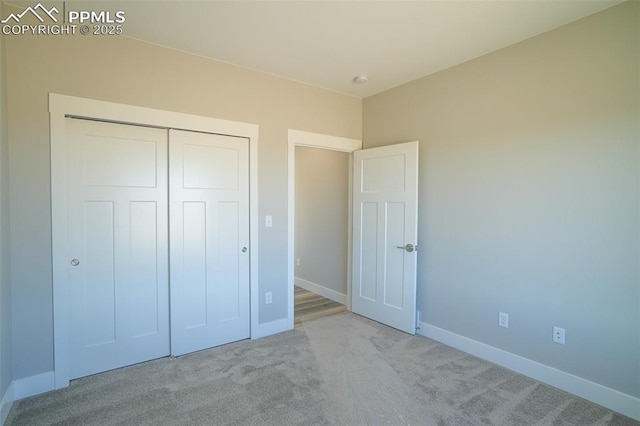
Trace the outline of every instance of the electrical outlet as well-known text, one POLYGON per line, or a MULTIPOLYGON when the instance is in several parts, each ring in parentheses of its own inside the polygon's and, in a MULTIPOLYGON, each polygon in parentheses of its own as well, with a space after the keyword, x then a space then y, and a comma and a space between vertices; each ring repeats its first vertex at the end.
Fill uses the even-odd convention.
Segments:
POLYGON ((269 292, 265 293, 265 304, 271 304, 272 302, 272 292, 269 292))
POLYGON ((509 319, 509 315, 508 314, 503 312, 499 312, 499 316, 498 325, 505 328, 508 328, 509 319))
POLYGON ((301 262, 300 264, 300 258, 297 258, 296 261, 296 265, 299 266, 300 266, 301 262))
POLYGON ((564 345, 565 343, 565 329, 563 328, 553 326, 553 342, 564 345))

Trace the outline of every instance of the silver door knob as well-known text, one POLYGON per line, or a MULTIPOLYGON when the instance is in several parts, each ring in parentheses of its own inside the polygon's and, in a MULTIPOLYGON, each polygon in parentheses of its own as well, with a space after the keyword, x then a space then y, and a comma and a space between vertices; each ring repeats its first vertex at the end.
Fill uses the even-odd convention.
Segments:
POLYGON ((246 248, 248 247, 243 247, 241 251, 244 253, 246 253, 248 249, 246 248))
POLYGON ((78 266, 80 262, 79 261, 78 259, 72 259, 71 261, 71 265, 75 267, 76 266, 78 266))
POLYGON ((415 246, 412 244, 406 244, 406 246, 398 246, 397 248, 405 250, 410 253, 410 252, 417 251, 417 245, 415 246))

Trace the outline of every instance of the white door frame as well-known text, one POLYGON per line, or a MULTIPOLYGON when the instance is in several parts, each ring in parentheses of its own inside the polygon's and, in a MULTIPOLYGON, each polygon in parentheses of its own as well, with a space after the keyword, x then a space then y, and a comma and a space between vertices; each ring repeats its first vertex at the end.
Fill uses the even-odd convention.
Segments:
POLYGON ((54 389, 67 387, 69 383, 69 338, 68 291, 67 276, 69 253, 65 253, 67 231, 66 226, 66 203, 56 201, 66 199, 65 176, 66 140, 66 118, 71 117, 92 119, 112 122, 237 136, 249 139, 250 208, 250 295, 251 337, 265 333, 258 322, 258 176, 258 144, 259 126, 255 124, 245 123, 141 107, 49 93, 51 159, 52 237, 54 327, 54 389))
POLYGON ((347 301, 347 308, 351 311, 351 279, 352 233, 352 167, 352 152, 362 149, 362 141, 358 140, 289 129, 288 134, 288 303, 287 321, 289 330, 294 328, 294 288, 295 274, 294 270, 295 220, 295 147, 300 146, 344 152, 348 153, 350 157, 349 164, 349 176, 348 231, 348 246, 347 301))

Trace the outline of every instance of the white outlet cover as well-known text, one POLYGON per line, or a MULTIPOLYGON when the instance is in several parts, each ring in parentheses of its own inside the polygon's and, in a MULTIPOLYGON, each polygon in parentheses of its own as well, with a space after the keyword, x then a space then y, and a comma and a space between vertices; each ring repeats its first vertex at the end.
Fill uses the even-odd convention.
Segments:
POLYGON ((553 342, 564 345, 565 343, 565 329, 563 328, 553 326, 553 342))
POLYGON ((503 312, 499 312, 499 318, 498 325, 505 328, 508 328, 509 319, 509 315, 508 314, 503 312))

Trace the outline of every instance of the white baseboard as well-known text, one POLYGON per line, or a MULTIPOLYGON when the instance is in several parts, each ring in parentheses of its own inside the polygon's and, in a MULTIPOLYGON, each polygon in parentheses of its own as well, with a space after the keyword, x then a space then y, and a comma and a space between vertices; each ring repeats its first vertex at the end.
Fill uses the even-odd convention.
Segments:
POLYGON ((286 331, 291 330, 293 326, 291 321, 289 321, 289 318, 282 319, 260 324, 257 325, 257 327, 252 327, 251 332, 251 339, 253 340, 286 331))
POLYGON ((48 372, 16 380, 14 380, 14 400, 18 400, 24 398, 50 391, 55 389, 55 380, 54 371, 48 372))
POLYGON ((422 335, 494 363, 573 394, 640 421, 640 399, 579 377, 520 356, 491 346, 420 321, 418 333, 422 335))
POLYGON ((347 295, 312 282, 303 279, 295 276, 295 285, 309 291, 334 301, 341 304, 346 305, 347 303, 347 295))
POLYGON ((4 425, 14 400, 14 384, 12 381, 9 386, 0 400, 0 425, 4 425))

